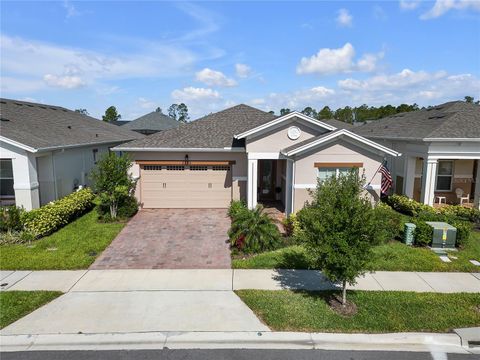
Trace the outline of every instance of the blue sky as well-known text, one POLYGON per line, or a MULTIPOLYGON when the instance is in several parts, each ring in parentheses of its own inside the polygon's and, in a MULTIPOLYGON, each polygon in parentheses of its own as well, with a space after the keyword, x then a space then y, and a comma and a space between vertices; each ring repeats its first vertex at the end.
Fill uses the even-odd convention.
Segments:
POLYGON ((397 104, 404 102, 430 105, 463 98, 466 94, 480 98, 480 1, 462 0, 437 1, 358 1, 264 2, 64 1, 1 1, 1 96, 64 106, 70 108, 85 108, 94 116, 99 117, 109 105, 116 105, 124 119, 132 119, 160 107, 166 110, 172 102, 186 102, 193 118, 240 103, 246 103, 262 109, 278 111, 282 106, 300 110, 307 106, 318 108, 328 105, 334 108, 342 106, 397 104))

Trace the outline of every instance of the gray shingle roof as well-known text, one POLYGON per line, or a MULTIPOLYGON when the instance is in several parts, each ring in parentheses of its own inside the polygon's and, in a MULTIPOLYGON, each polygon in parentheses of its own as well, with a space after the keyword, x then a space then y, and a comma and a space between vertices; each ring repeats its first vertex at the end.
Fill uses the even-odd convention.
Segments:
POLYGON ((62 107, 0 98, 0 132, 1 136, 32 148, 38 149, 77 145, 87 145, 101 143, 123 142, 144 137, 144 135, 110 124, 62 107))
POLYGON ((461 101, 444 103, 428 109, 419 110, 412 112, 401 113, 360 126, 353 128, 352 131, 360 135, 370 138, 419 140, 435 138, 445 139, 450 138, 476 138, 480 139, 480 106, 475 104, 468 103, 461 101))
POLYGON ((239 145, 234 140, 233 136, 268 122, 276 118, 276 116, 271 114, 249 106, 241 104, 216 113, 211 114, 186 124, 180 125, 180 127, 159 132, 142 139, 133 141, 116 148, 215 148, 234 147, 239 145))
POLYGON ((338 129, 352 129, 353 127, 353 125, 345 122, 334 119, 327 119, 329 120, 323 119, 325 120, 319 120, 325 123, 335 127, 338 129))
POLYGON ((169 129, 179 127, 179 122, 164 114, 159 112, 154 111, 138 118, 134 120, 125 122, 122 126, 127 129, 132 130, 146 130, 161 131, 169 129))

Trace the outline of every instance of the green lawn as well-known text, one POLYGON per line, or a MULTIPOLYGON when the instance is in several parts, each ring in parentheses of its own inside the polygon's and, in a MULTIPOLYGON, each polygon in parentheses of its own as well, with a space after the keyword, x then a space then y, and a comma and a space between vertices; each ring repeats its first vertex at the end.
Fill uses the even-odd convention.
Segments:
POLYGON ((51 301, 62 294, 61 292, 49 291, 6 291, 0 293, 0 329, 3 328, 45 304, 51 301))
MULTIPOLYGON (((463 249, 457 252, 450 252, 451 256, 459 257, 456 259, 452 259, 452 263, 445 263, 440 260, 438 256, 429 249, 407 246, 397 241, 393 241, 387 244, 375 247, 373 251, 374 253, 369 268, 373 270, 400 271, 440 271, 447 272, 452 271, 479 272, 480 268, 470 263, 469 260, 474 259, 480 261, 480 231, 475 231, 463 249)), ((243 259, 234 259, 232 262, 232 268, 252 268, 269 269, 276 268, 307 269, 310 267, 310 263, 307 251, 300 245, 286 247, 275 251, 267 252, 243 259)))
POLYGON ((39 240, 34 241, 31 245, 4 245, 0 246, 0 269, 7 270, 20 270, 24 269, 33 270, 62 269, 82 269, 87 268, 95 259, 110 243, 120 231, 124 227, 125 223, 120 222, 116 223, 101 223, 97 221, 97 211, 94 209, 63 228, 52 234, 39 240))
POLYGON ((373 292, 362 291, 348 292, 347 298, 357 305, 358 313, 351 317, 343 317, 334 312, 327 303, 327 299, 331 296, 332 292, 297 292, 287 291, 241 290, 235 292, 255 313, 265 324, 275 331, 341 332, 353 333, 358 332, 378 333, 387 332, 446 332, 456 328, 463 327, 480 326, 480 294, 444 294, 400 292, 373 292))

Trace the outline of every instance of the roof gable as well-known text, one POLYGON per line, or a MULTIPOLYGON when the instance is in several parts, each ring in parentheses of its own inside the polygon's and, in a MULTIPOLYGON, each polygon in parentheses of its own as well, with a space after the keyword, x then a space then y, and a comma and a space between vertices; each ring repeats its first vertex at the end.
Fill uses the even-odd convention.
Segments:
POLYGON ((153 111, 138 118, 134 120, 126 122, 122 125, 124 128, 132 130, 148 130, 161 131, 177 127, 181 124, 172 118, 162 113, 155 111, 153 111))

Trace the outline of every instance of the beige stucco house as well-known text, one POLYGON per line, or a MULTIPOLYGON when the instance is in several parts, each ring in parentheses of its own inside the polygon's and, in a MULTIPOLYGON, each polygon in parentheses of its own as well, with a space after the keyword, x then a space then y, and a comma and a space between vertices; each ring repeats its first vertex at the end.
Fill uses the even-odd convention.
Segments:
POLYGON ((437 203, 462 204, 468 203, 479 209, 480 202, 480 105, 459 101, 455 101, 408 113, 402 113, 389 117, 355 128, 354 132, 402 153, 402 157, 395 157, 387 156, 394 180, 395 193, 404 194, 411 198, 429 205, 437 203))
POLYGON ((147 137, 117 146, 113 150, 130 154, 134 163, 132 170, 133 175, 138 178, 136 194, 143 208, 226 208, 232 199, 244 199, 251 209, 259 203, 281 205, 287 214, 300 210, 309 198, 309 189, 315 188, 317 180, 355 167, 364 172, 369 184, 366 190, 375 198, 379 197, 381 177, 377 170, 386 157, 397 158, 401 153, 350 131, 347 124, 336 121, 323 122, 300 113, 295 112, 279 117, 245 105, 239 105, 234 107, 212 114, 174 129, 170 129, 147 137))

